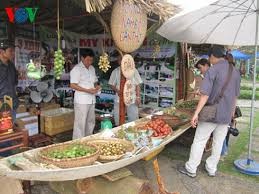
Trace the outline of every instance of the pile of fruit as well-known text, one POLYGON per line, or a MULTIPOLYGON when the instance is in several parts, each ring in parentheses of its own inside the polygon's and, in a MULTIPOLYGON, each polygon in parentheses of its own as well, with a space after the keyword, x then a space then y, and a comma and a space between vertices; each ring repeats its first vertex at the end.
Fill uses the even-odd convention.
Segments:
POLYGON ((168 135, 172 133, 172 128, 162 119, 153 119, 147 123, 145 127, 147 129, 152 129, 153 131, 153 135, 151 136, 156 137, 163 137, 168 135))
POLYGON ((78 157, 89 156, 95 153, 96 151, 97 150, 93 147, 85 145, 75 144, 77 145, 72 145, 63 150, 53 150, 47 153, 46 156, 50 158, 59 159, 77 158, 78 157))
POLYGON ((196 100, 188 100, 190 101, 186 101, 179 103, 177 103, 175 107, 178 109, 195 109, 198 103, 198 101, 196 100))
POLYGON ((107 156, 111 156, 122 155, 126 153, 126 149, 124 145, 120 143, 109 143, 102 145, 98 148, 100 148, 100 155, 107 156))
POLYGON ((105 73, 111 68, 109 60, 108 55, 107 53, 103 53, 105 54, 101 55, 98 63, 99 69, 103 71, 105 73))
POLYGON ((62 50, 61 49, 57 49, 59 50, 55 51, 54 58, 54 70, 55 78, 59 80, 64 71, 65 58, 64 58, 62 54, 62 50))

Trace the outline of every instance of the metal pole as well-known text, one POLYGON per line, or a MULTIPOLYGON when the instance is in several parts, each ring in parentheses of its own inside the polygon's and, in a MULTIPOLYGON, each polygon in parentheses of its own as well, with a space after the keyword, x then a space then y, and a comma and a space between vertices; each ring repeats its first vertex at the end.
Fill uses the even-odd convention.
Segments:
POLYGON ((256 74, 257 58, 257 54, 258 36, 258 30, 259 12, 258 8, 259 4, 259 0, 257 0, 256 20, 256 24, 255 41, 255 56, 254 60, 253 77, 253 86, 252 99, 251 106, 250 123, 249 140, 248 157, 247 163, 249 166, 252 159, 251 157, 252 139, 253 132, 254 112, 254 104, 255 100, 256 86, 256 74))

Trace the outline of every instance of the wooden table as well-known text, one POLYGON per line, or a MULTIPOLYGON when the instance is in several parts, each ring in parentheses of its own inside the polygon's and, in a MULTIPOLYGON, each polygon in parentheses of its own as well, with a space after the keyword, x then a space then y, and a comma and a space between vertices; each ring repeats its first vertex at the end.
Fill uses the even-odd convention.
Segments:
POLYGON ((0 153, 6 152, 7 151, 11 151, 17 149, 17 148, 28 147, 28 131, 24 129, 17 129, 13 132, 9 134, 0 135, 0 144, 8 142, 11 142, 12 145, 7 147, 0 148, 0 153))

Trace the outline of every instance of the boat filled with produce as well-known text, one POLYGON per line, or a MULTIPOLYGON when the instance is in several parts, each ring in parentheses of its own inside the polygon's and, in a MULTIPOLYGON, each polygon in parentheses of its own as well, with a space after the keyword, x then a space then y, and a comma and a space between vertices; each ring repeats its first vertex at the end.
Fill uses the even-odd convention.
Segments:
POLYGON ((0 175, 23 180, 56 181, 61 181, 91 177, 101 175, 126 166, 146 157, 160 149, 178 137, 183 133, 190 128, 190 115, 185 112, 174 107, 171 107, 164 110, 145 117, 140 119, 109 130, 105 130, 99 133, 79 139, 32 150, 5 158, 0 160, 0 175))

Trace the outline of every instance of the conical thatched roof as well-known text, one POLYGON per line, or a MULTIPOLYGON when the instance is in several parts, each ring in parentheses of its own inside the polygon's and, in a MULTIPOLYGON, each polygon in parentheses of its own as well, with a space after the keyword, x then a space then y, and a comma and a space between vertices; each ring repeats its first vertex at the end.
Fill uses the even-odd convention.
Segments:
MULTIPOLYGON (((120 0, 118 1, 125 2, 130 2, 134 3, 146 12, 146 13, 151 14, 156 14, 161 20, 165 20, 173 16, 177 13, 178 13, 180 9, 176 6, 170 3, 165 0, 120 0)), ((93 12, 99 12, 103 11, 106 7, 112 6, 111 5, 115 2, 111 0, 74 0, 76 3, 81 5, 85 4, 86 10, 86 11, 90 13, 93 12)))

